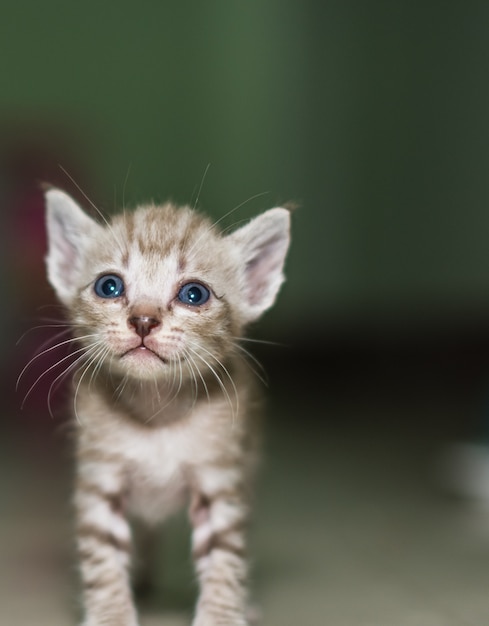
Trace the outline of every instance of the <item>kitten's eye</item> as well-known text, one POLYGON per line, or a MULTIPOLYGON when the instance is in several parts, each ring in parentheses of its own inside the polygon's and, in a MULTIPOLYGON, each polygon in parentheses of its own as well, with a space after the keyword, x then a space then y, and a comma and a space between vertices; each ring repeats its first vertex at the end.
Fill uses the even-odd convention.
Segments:
POLYGON ((124 284, 121 278, 116 275, 108 274, 97 279, 94 285, 95 292, 99 297, 107 299, 108 298, 119 298, 124 292, 124 284))
POLYGON ((178 298, 181 302, 185 304, 194 306, 198 306, 202 305, 207 302, 210 296, 210 291, 206 287, 199 283, 188 283, 181 288, 178 294, 178 298))

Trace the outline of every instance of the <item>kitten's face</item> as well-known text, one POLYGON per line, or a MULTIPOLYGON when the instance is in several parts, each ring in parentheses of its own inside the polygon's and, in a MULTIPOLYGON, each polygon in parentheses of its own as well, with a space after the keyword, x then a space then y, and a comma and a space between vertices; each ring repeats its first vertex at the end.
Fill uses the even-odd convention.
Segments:
POLYGON ((73 320, 82 327, 82 332, 94 333, 108 353, 113 368, 136 377, 146 377, 187 374, 192 365, 199 371, 206 362, 216 366, 216 361, 229 351, 233 339, 240 331, 239 308, 229 305, 239 298, 239 279, 227 242, 212 233, 209 223, 198 215, 185 210, 178 212, 170 205, 160 208, 140 209, 134 214, 116 218, 111 229, 106 229, 91 241, 84 262, 82 285, 73 302, 73 320))
POLYGON ((102 226, 92 220, 65 194, 57 189, 47 192, 49 249, 47 260, 49 278, 67 309, 82 343, 87 347, 87 360, 93 359, 94 366, 139 379, 166 378, 176 382, 218 369, 229 354, 246 323, 256 318, 271 305, 282 281, 282 267, 288 244, 288 212, 283 209, 272 209, 228 237, 219 234, 207 219, 187 208, 177 208, 171 205, 138 208, 134 213, 116 216, 110 225, 102 226))

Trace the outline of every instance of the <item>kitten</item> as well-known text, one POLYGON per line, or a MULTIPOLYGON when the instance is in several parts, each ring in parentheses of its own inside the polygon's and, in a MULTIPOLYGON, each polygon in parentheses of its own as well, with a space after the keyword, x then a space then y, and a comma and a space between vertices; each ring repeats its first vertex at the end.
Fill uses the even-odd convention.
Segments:
POLYGON ((257 455, 259 401, 250 369, 240 354, 239 340, 247 324, 257 319, 272 304, 284 279, 282 272, 289 241, 289 212, 282 208, 272 208, 229 235, 221 233, 208 219, 187 207, 149 205, 119 215, 102 225, 91 218, 65 192, 53 188, 46 192, 48 241, 47 268, 49 280, 66 310, 81 348, 77 353, 80 365, 74 381, 74 404, 77 466, 75 496, 77 540, 83 594, 84 626, 136 626, 138 622, 130 588, 131 530, 128 520, 139 519, 153 526, 187 502, 192 526, 192 548, 200 589, 193 626, 246 626, 247 572, 245 533, 250 513, 250 496, 257 455))

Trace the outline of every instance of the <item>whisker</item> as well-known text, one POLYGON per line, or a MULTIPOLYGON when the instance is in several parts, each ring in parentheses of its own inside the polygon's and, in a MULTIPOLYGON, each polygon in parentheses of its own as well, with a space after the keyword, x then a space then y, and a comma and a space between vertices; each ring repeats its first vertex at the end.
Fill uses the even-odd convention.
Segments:
POLYGON ((126 187, 129 177, 132 166, 132 163, 129 163, 124 181, 122 191, 122 207, 124 214, 126 209, 125 196, 126 187))
POLYGON ((49 388, 47 395, 47 401, 48 411, 51 418, 55 420, 54 414, 52 408, 52 397, 55 392, 59 386, 67 377, 70 373, 78 364, 84 357, 84 355, 81 355, 72 363, 67 366, 52 382, 49 388))
POLYGON ((287 347, 287 345, 282 343, 273 341, 260 339, 237 336, 234 336, 233 339, 240 341, 269 345, 281 347, 287 347))
POLYGON ((48 391, 47 398, 48 409, 50 415, 54 420, 54 416, 51 407, 51 399, 52 395, 56 389, 70 373, 73 369, 77 367, 81 361, 83 361, 86 357, 86 352, 77 357, 73 363, 69 364, 67 368, 56 377, 52 382, 48 391))
POLYGON ((191 247, 188 253, 190 255, 198 245, 203 238, 210 232, 215 229, 218 224, 245 205, 253 200, 271 193, 268 191, 253 195, 246 200, 242 202, 226 213, 212 223, 196 240, 191 247))
POLYGON ((170 386, 170 390, 172 393, 176 383, 177 369, 175 362, 171 359, 168 364, 169 366, 171 379, 170 386))
POLYGON ((266 386, 268 386, 268 382, 266 378, 266 374, 265 370, 263 366, 254 355, 239 344, 235 343, 233 347, 239 351, 240 351, 244 354, 238 354, 258 379, 266 386), (253 361, 262 373, 261 375, 256 368, 251 365, 250 360, 253 361))
POLYGON ((73 337, 64 341, 58 343, 48 348, 43 350, 32 357, 29 361, 24 367, 20 373, 17 379, 15 389, 18 390, 19 384, 24 374, 27 370, 37 359, 46 354, 56 349, 69 344, 76 342, 80 339, 85 339, 96 336, 96 334, 90 334, 80 337, 73 337))
MULTIPOLYGON (((26 336, 32 332, 36 330, 44 329, 53 328, 65 327, 65 330, 54 336, 49 338, 48 342, 53 340, 67 333, 71 332, 71 328, 66 328, 64 324, 42 324, 44 325, 39 325, 26 330, 16 342, 15 346, 19 346, 26 336)), ((40 349, 45 346, 42 346, 40 349)))
POLYGON ((103 354, 106 349, 103 345, 97 344, 95 352, 91 357, 85 367, 77 382, 73 400, 73 408, 76 419, 79 424, 81 424, 77 409, 77 399, 81 384, 85 376, 91 367, 94 362, 103 354))
POLYGON ((195 364, 190 354, 184 349, 184 357, 190 373, 190 379, 192 383, 192 387, 194 399, 192 406, 192 408, 194 407, 198 397, 198 382, 195 373, 194 368, 195 364))
POLYGON ((256 199, 264 196, 270 194, 269 190, 264 192, 261 192, 250 197, 236 206, 225 214, 215 221, 212 225, 214 227, 222 221, 241 208, 248 203, 256 199))
POLYGON ((55 303, 52 303, 48 304, 44 304, 37 307, 36 306, 36 311, 40 311, 51 308, 56 310, 65 313, 65 308, 63 305, 55 303))
POLYGON ((179 380, 177 390, 175 395, 178 396, 182 387, 183 381, 183 370, 181 362, 178 358, 177 360, 178 366, 179 380))
POLYGON ((76 181, 61 164, 57 164, 60 168, 76 187, 97 213, 101 218, 112 235, 115 242, 118 246, 123 255, 125 251, 125 247, 121 241, 116 234, 114 229, 112 225, 102 212, 89 197, 81 187, 76 181))
POLYGON ((22 410, 28 398, 33 390, 37 385, 40 381, 43 378, 51 371, 70 358, 77 354, 81 352, 92 350, 94 346, 88 348, 84 346, 69 354, 53 364, 42 373, 35 381, 31 386, 24 397, 23 401, 21 405, 22 410))
POLYGON ((122 378, 118 385, 117 386, 114 390, 113 397, 116 403, 119 399, 120 399, 125 389, 129 379, 129 375, 126 373, 122 378))
POLYGON ((98 362, 94 368, 93 368, 91 376, 88 384, 88 388, 90 389, 93 382, 96 377, 100 371, 106 358, 110 353, 110 348, 106 345, 105 349, 100 356, 98 362))
POLYGON ((109 222, 102 212, 95 204, 91 199, 76 181, 72 175, 59 163, 58 166, 74 185, 89 203, 92 207, 102 219, 106 225, 110 228, 109 222))
POLYGON ((207 399, 208 403, 210 402, 210 396, 208 388, 205 380, 197 364, 192 356, 186 348, 184 354, 195 381, 195 400, 194 407, 198 397, 198 382, 194 372, 194 366, 202 383, 207 399))
POLYGON ((43 318, 45 323, 36 325, 26 330, 19 338, 16 342, 16 345, 20 345, 20 344, 27 335, 34 331, 55 328, 65 328, 67 333, 68 332, 73 329, 78 328, 82 328, 83 326, 75 322, 63 321, 59 320, 59 318, 43 318))
MULTIPOLYGON (((198 383, 194 368, 196 363, 192 364, 193 360, 191 356, 185 348, 183 350, 183 358, 178 360, 179 365, 180 369, 181 375, 183 375, 183 369, 182 362, 186 362, 185 363, 188 367, 192 398, 192 402, 188 409, 187 414, 191 414, 195 407, 198 399, 199 394, 198 383)), ((204 386, 205 388, 205 382, 206 381, 202 380, 204 386)))
POLYGON ((238 226, 243 225, 248 222, 248 219, 244 218, 243 218, 232 223, 222 229, 221 232, 224 235, 228 234, 230 231, 235 230, 238 226))
MULTIPOLYGON (((226 368, 210 353, 210 355, 222 368, 227 375, 232 385, 235 392, 236 406, 233 403, 226 386, 216 370, 208 360, 191 347, 188 345, 188 349, 198 358, 202 361, 213 374, 231 409, 233 425, 234 424, 237 411, 239 407, 239 398, 237 394, 237 390, 235 384, 226 368)), ((207 354, 209 352, 204 349, 207 354)))
POLYGON ((181 389, 183 382, 183 373, 180 362, 178 359, 175 361, 171 360, 169 364, 171 371, 172 380, 170 384, 170 389, 171 395, 165 404, 159 407, 150 417, 145 420, 145 423, 149 423, 160 413, 166 408, 175 400, 179 393, 181 389), (178 363, 180 369, 179 372, 180 374, 178 387, 176 391, 174 391, 176 380, 177 373, 176 367, 176 363, 178 363))
MULTIPOLYGON (((51 336, 47 339, 38 347, 34 357, 41 356, 41 351, 43 351, 45 347, 51 345, 53 350, 61 346, 61 344, 53 344, 53 342, 66 335, 72 332, 71 329, 65 329, 65 330, 55 334, 56 335, 51 336)), ((65 343, 69 343, 71 341, 76 342, 76 338, 73 337, 65 343)))
POLYGON ((153 377, 153 382, 155 390, 155 395, 153 398, 153 406, 154 404, 154 399, 156 396, 157 400, 157 404, 160 405, 161 403, 161 398, 160 389, 158 384, 158 380, 156 374, 154 374, 153 377))
POLYGON ((229 371, 219 359, 213 354, 208 350, 202 346, 198 346, 202 350, 212 358, 213 358, 223 371, 226 375, 230 382, 233 388, 234 393, 236 400, 236 411, 239 412, 239 395, 236 386, 232 377, 229 371))
POLYGON ((202 190, 206 177, 211 165, 210 161, 206 167, 200 183, 200 184, 195 201, 193 204, 193 209, 195 210, 199 201, 202 190))

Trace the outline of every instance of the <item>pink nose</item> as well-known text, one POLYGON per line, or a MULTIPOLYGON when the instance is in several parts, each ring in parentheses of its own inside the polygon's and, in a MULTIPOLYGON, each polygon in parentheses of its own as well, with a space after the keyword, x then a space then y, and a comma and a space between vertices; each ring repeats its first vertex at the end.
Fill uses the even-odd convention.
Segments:
POLYGON ((134 327, 137 334, 143 339, 155 328, 160 325, 160 321, 152 317, 142 315, 140 316, 136 316, 129 318, 129 324, 134 327))

